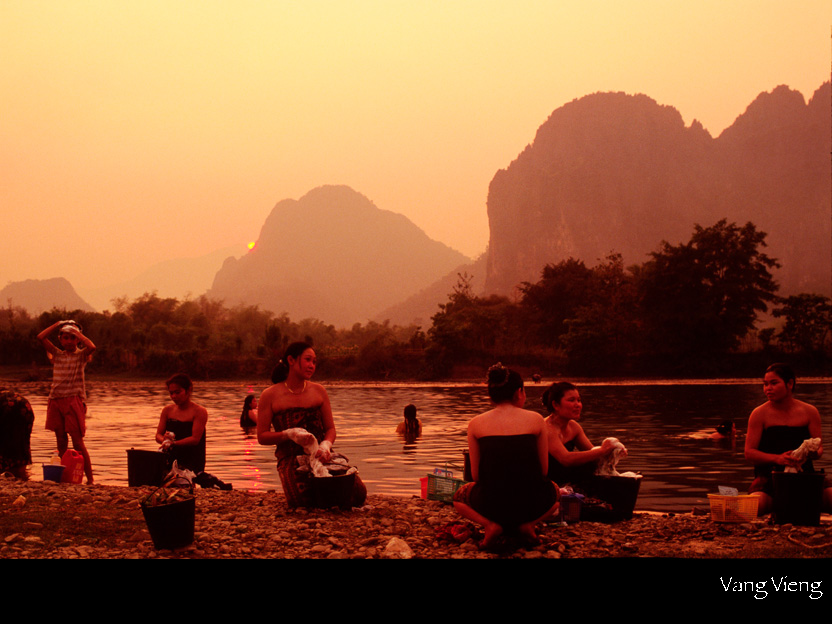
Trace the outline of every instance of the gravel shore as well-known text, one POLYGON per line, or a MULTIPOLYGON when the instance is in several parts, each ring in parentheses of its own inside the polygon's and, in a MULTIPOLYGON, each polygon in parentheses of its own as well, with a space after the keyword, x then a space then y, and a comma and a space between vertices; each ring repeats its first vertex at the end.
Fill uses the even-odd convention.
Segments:
POLYGON ((451 505, 422 499, 370 495, 364 507, 350 510, 288 509, 280 491, 259 492, 197 489, 194 544, 175 550, 157 550, 153 544, 138 501, 155 488, 59 484, 48 481, 23 481, 0 476, 0 558, 7 559, 504 559, 678 558, 709 559, 832 558, 832 524, 825 514, 819 527, 801 527, 771 524, 767 519, 741 524, 713 523, 708 512, 678 514, 635 513, 632 519, 615 523, 580 522, 566 526, 552 524, 542 527, 537 546, 508 542, 497 552, 482 552, 476 545, 481 536, 477 528, 457 515, 451 505))

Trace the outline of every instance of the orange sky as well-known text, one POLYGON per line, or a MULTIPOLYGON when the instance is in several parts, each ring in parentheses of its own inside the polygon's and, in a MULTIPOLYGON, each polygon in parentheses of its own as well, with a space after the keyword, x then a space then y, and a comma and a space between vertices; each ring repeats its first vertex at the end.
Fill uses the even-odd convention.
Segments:
POLYGON ((760 93, 785 83, 808 98, 830 75, 832 16, 829 0, 418 0, 227 0, 1 0, 0 7, 0 195, 6 227, 0 251, 0 284, 30 278, 67 277, 77 288, 119 282, 164 259, 199 256, 236 243, 243 254, 275 203, 323 184, 346 184, 370 198, 379 208, 404 214, 433 237, 472 257, 484 251, 489 235, 485 205, 489 180, 516 157, 555 108, 597 90, 642 93, 679 110, 687 125, 697 118, 716 137, 760 93))

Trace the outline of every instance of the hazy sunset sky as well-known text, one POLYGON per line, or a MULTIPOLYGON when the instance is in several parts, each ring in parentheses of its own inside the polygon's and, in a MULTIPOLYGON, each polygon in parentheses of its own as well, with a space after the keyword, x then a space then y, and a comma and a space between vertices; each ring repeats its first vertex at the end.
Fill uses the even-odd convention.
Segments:
MULTIPOLYGON (((0 199, 5 220, 0 256, 0 288, 9 281, 64 276, 77 288, 120 282, 165 259, 203 255, 227 246, 254 240, 274 204, 325 184, 347 184, 383 209, 406 215, 430 236, 474 258, 484 250, 488 241, 487 186, 497 170, 510 164, 554 110, 574 99, 599 91, 642 93, 679 110, 687 126, 697 119, 716 137, 761 93, 784 83, 809 98, 830 75, 832 12, 829 0, 336 0, 0 0, 0 199)), ((312 247, 286 253, 315 253, 312 247)))

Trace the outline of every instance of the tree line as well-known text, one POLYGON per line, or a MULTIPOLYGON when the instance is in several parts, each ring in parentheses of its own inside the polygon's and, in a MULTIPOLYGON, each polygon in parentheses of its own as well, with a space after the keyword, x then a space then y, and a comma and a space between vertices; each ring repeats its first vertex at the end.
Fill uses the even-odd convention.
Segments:
POLYGON ((481 369, 499 361, 530 372, 587 376, 759 374, 762 364, 777 359, 799 360, 804 371, 825 372, 829 357, 832 304, 827 296, 807 293, 780 298, 772 272, 780 264, 766 253, 766 235, 749 222, 742 227, 723 219, 709 228, 696 225, 689 241, 675 246, 663 241, 643 264, 625 267, 620 254, 612 253, 592 267, 572 257, 543 267, 539 281, 520 284, 514 297, 474 294, 469 276, 462 273, 445 303, 440 304, 429 328, 370 322, 341 330, 318 319, 294 320, 251 305, 230 306, 204 296, 180 301, 147 293, 132 301, 125 298, 113 300, 114 311, 101 313, 55 310, 33 317, 10 303, 0 316, 0 364, 37 367, 49 364, 36 336, 41 329, 62 318, 75 318, 98 347, 90 371, 157 376, 183 371, 200 378, 267 377, 290 341, 304 340, 316 347, 321 377, 375 379, 441 379, 481 369))

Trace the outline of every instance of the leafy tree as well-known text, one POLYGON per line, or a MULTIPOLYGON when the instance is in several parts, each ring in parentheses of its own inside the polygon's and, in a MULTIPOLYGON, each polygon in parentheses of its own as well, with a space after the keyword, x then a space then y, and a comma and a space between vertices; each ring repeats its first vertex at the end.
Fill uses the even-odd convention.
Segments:
POLYGON ((777 318, 785 318, 785 324, 777 336, 780 342, 795 351, 799 351, 808 354, 823 354, 832 326, 832 303, 828 297, 815 294, 802 293, 782 299, 779 307, 773 310, 773 316, 777 318))
POLYGON ((593 272, 582 261, 570 258, 557 264, 546 264, 541 273, 541 279, 535 283, 524 282, 520 288, 522 295, 520 304, 527 330, 532 340, 545 344, 558 344, 560 337, 568 331, 567 320, 575 317, 578 309, 587 303, 592 286, 593 272))
POLYGON ((634 274, 635 269, 625 270, 621 254, 611 254, 605 262, 593 268, 586 292, 586 298, 564 322, 568 329, 561 338, 561 342, 568 356, 571 368, 594 372, 619 368, 625 358, 638 352, 640 347, 640 307, 634 274))
POLYGON ((458 274, 459 281, 449 296, 448 302, 440 305, 440 311, 432 317, 433 323, 427 334, 428 342, 426 357, 434 374, 447 374, 455 363, 480 363, 515 350, 518 333, 515 321, 516 306, 508 298, 495 295, 483 298, 473 295, 470 278, 467 274, 458 274))
POLYGON ((640 283, 644 318, 652 350, 658 354, 675 358, 702 362, 736 348, 743 336, 753 328, 759 312, 767 311, 769 303, 775 300, 777 287, 770 270, 780 265, 763 252, 766 234, 760 231, 750 222, 741 227, 723 220, 706 229, 697 224, 690 242, 674 246, 665 241, 643 268, 640 283))

